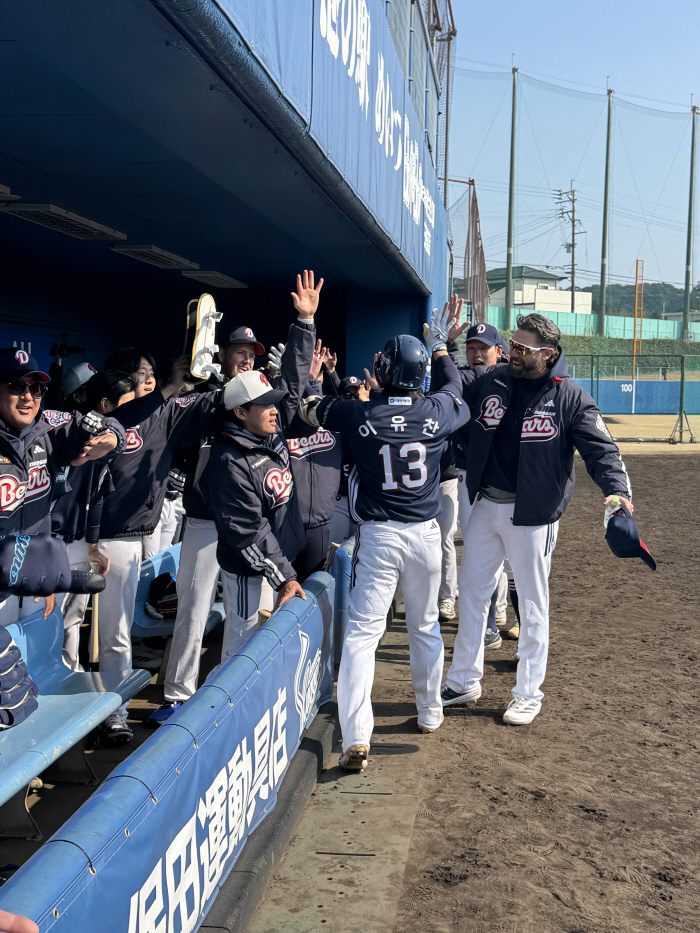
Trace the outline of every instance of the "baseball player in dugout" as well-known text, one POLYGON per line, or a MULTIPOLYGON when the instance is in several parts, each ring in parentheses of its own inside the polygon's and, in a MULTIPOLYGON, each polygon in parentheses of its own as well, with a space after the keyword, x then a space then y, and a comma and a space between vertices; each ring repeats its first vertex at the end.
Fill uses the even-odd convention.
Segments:
POLYGON ((591 396, 568 378, 568 366, 560 346, 560 331, 547 317, 534 313, 518 317, 517 328, 510 341, 509 365, 496 367, 465 385, 462 393, 471 410, 466 458, 466 484, 472 510, 464 534, 463 570, 460 580, 460 616, 452 663, 441 693, 444 706, 479 700, 484 664, 484 635, 490 602, 504 557, 509 558, 519 598, 520 622, 519 659, 513 697, 503 717, 506 724, 530 724, 541 708, 549 642, 549 573, 560 520, 574 492, 574 450, 578 450, 592 479, 602 489, 606 506, 614 495, 632 512, 630 483, 623 461, 591 396))
MULTIPOLYGON (((220 568, 219 559, 223 532, 217 529, 215 501, 204 486, 204 478, 212 451, 213 438, 229 432, 218 423, 214 432, 204 443, 188 450, 185 465, 186 478, 183 499, 186 514, 177 584, 177 613, 165 682, 165 698, 160 708, 152 712, 147 722, 153 727, 161 726, 196 692, 199 675, 199 666, 205 627, 215 597, 220 568)), ((277 369, 282 374, 285 391, 281 393, 280 424, 285 427, 293 418, 308 378, 315 338, 314 318, 318 305, 323 279, 316 284, 313 271, 305 271, 297 277, 297 286, 292 298, 297 317, 290 326, 286 344, 280 352, 277 369)), ((264 356, 265 350, 250 327, 238 326, 229 329, 225 334, 219 354, 222 373, 229 386, 240 376, 253 372, 256 357, 264 356)), ((223 660, 228 656, 236 628, 243 641, 255 631, 249 622, 258 586, 264 588, 263 580, 267 578, 260 568, 253 569, 249 564, 242 569, 257 578, 247 599, 250 611, 244 616, 234 610, 245 608, 232 593, 232 585, 223 574, 225 604, 232 598, 231 611, 238 621, 227 626, 227 637, 224 641, 223 660)), ((225 470, 225 487, 214 491, 225 499, 226 514, 235 488, 225 470)), ((236 422, 230 389, 223 399, 227 422, 236 422)), ((241 537, 241 548, 250 543, 241 537)), ((232 540, 230 529, 226 539, 232 540)), ((228 451, 228 440, 223 449, 228 451)))
POLYGON ((421 393, 429 358, 422 340, 404 334, 389 341, 375 361, 375 389, 368 403, 329 397, 307 399, 302 406, 303 418, 312 425, 347 436, 356 465, 349 479, 349 504, 352 517, 358 524, 353 559, 348 617, 338 681, 338 700, 343 746, 340 765, 348 770, 366 769, 374 722, 371 701, 376 649, 385 628, 387 614, 398 584, 405 600, 411 671, 421 732, 434 732, 443 720, 440 692, 444 652, 438 617, 438 595, 441 579, 442 545, 437 516, 440 510, 440 462, 446 438, 469 419, 468 406, 462 402, 459 372, 445 350, 448 305, 441 314, 434 314, 427 339, 432 349, 444 350, 434 367, 441 375, 443 390, 426 398, 421 393))

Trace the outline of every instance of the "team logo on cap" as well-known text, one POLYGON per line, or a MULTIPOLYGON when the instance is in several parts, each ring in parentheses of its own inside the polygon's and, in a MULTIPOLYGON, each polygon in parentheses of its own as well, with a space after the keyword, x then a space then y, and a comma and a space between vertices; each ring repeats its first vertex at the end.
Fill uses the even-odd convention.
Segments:
POLYGON ((350 385, 354 385, 359 384, 359 380, 356 376, 353 376, 349 377, 348 382, 350 385))
POLYGON ((554 421, 553 415, 542 413, 535 413, 535 414, 523 420, 521 435, 521 442, 540 441, 549 441, 558 435, 558 428, 554 421))
POLYGON ((22 366, 27 365, 29 361, 29 357, 27 352, 21 349, 18 349, 15 354, 15 358, 22 366))
POLYGON ((244 331, 245 336, 249 338, 250 339, 255 339, 253 331, 249 328, 245 328, 244 331))
POLYGON ((477 420, 483 425, 486 430, 495 429, 500 423, 505 412, 500 396, 494 395, 486 398, 483 402, 480 416, 477 420))
POLYGON ((125 454, 133 453, 140 449, 143 445, 143 441, 136 428, 126 430, 127 441, 126 442, 125 454))
POLYGON ((263 373, 259 373, 260 380, 264 385, 269 387, 271 385, 270 384, 267 378, 263 373))
POLYGON ((277 467, 268 471, 265 477, 264 483, 265 491, 268 496, 274 505, 281 505, 289 501, 293 487, 292 475, 290 469, 282 470, 277 467))
POLYGON ((477 334, 483 334, 486 330, 486 325, 482 324, 479 324, 476 329, 477 334))
POLYGON ((289 451, 292 457, 297 459, 301 459, 326 450, 330 450, 334 448, 336 443, 336 439, 332 433, 325 429, 320 429, 315 433, 308 437, 304 437, 288 440, 289 451))

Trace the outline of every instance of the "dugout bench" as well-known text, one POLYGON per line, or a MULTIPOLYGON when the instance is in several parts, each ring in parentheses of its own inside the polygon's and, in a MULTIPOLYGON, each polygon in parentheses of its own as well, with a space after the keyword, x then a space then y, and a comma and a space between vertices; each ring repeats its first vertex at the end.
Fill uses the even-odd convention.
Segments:
POLYGON ((48 782, 68 782, 96 784, 97 779, 85 755, 85 747, 88 734, 150 682, 151 674, 145 670, 93 673, 73 672, 62 663, 63 616, 57 609, 44 621, 41 611, 7 628, 18 646, 30 674, 39 687, 38 708, 24 723, 0 733, 0 836, 40 840, 43 835, 26 806, 29 781, 40 775, 48 782))

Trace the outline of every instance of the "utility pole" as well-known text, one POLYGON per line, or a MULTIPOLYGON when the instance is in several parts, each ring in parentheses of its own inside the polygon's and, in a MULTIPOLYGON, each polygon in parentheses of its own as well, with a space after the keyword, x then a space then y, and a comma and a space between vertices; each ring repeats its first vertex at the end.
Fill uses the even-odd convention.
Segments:
POLYGON ((512 91, 512 111, 509 184, 508 205, 507 238, 506 282, 505 291, 505 330, 511 330, 511 313, 513 297, 512 278, 513 258, 513 226, 514 204, 515 163, 516 149, 516 112, 517 90, 517 67, 513 66, 512 71, 513 80, 512 91))
POLYGON ((605 177, 604 188, 601 264, 599 296, 598 333, 601 337, 605 335, 606 295, 608 246, 608 219, 611 151, 612 105, 614 91, 608 87, 607 137, 606 142, 605 177))
POLYGON ((682 339, 689 340, 689 317, 691 290, 691 272, 692 258, 694 190, 696 127, 698 107, 694 104, 691 108, 692 114, 691 156, 690 167, 689 198, 688 216, 685 283, 682 325, 682 339))
POLYGON ((580 222, 576 217, 576 193, 572 179, 570 191, 562 191, 560 190, 556 192, 561 217, 571 222, 571 242, 565 244, 565 248, 571 255, 571 271, 570 275, 571 283, 571 313, 575 313, 575 286, 576 264, 576 237, 578 232, 584 232, 580 230, 580 222))

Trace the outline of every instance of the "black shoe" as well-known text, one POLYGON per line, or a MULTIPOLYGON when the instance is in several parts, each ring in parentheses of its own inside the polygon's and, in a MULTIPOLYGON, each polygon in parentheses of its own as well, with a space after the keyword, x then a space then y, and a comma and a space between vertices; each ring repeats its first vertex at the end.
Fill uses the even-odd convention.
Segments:
POLYGON ((502 637, 499 631, 495 632, 487 629, 484 638, 484 646, 485 650, 492 649, 499 649, 502 645, 502 637))
POLYGON ((102 724, 102 729, 106 736, 109 742, 115 745, 121 745, 130 743, 133 739, 133 733, 126 721, 125 715, 116 713, 109 716, 102 724))

